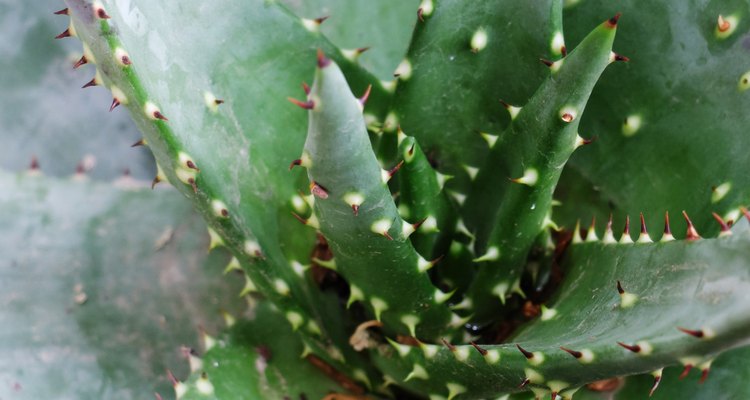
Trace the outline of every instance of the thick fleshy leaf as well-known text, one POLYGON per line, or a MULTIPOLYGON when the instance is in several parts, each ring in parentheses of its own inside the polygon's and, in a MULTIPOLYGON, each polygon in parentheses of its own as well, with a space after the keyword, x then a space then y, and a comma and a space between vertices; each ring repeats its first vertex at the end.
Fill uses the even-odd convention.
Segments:
POLYGON ((462 388, 476 398, 517 391, 526 386, 549 397, 551 391, 561 394, 587 383, 616 376, 644 373, 679 364, 702 370, 720 353, 746 344, 750 325, 750 272, 748 268, 750 233, 748 222, 743 219, 728 236, 690 241, 649 242, 622 244, 600 241, 573 244, 565 261, 567 279, 538 319, 519 332, 506 344, 436 346, 423 344, 422 349, 398 344, 395 350, 383 347, 377 352, 376 363, 391 377, 408 388, 424 394, 443 395, 462 388), (408 378, 414 369, 430 379, 408 378))
MULTIPOLYGON (((579 42, 585 33, 584 27, 598 19, 602 13, 623 12, 617 50, 631 59, 624 69, 605 73, 592 96, 589 110, 581 122, 581 135, 598 137, 597 141, 572 158, 571 165, 607 198, 618 211, 617 217, 627 213, 633 218, 643 211, 649 225, 657 225, 666 210, 675 215, 684 209, 694 216, 699 231, 717 232, 709 212, 714 211, 735 220, 738 215, 737 206, 747 203, 750 198, 747 149, 750 144, 746 129, 750 124, 750 91, 743 90, 742 80, 750 65, 750 55, 746 42, 750 2, 745 0, 717 1, 708 0, 669 3, 620 0, 608 2, 583 1, 565 11, 566 33, 571 43, 579 42), (725 39, 716 34, 719 15, 734 24, 725 39)), ((607 217, 607 209, 596 215, 600 220, 607 217)))

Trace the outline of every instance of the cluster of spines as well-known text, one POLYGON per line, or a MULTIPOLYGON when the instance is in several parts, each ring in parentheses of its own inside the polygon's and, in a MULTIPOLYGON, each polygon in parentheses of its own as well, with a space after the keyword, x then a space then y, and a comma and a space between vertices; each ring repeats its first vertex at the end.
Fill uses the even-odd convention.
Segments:
MULTIPOLYGON (((183 153, 179 153, 177 158, 180 162, 183 168, 196 171, 188 171, 186 175, 192 175, 192 183, 188 177, 186 183, 191 185, 196 193, 198 190, 195 180, 195 174, 200 171, 190 157, 183 153)), ((156 120, 169 121, 153 103, 146 103, 144 109, 151 119, 156 120)), ((226 218, 230 215, 226 207, 220 200, 213 200, 211 203, 211 208, 216 216, 226 218)), ((124 67, 130 66, 132 62, 126 52, 120 48, 115 48, 115 57, 119 64, 124 67)), ((119 105, 127 103, 127 99, 121 91, 116 93, 116 87, 111 88, 113 95, 113 101, 110 107, 110 111, 119 105)), ((528 184, 536 181, 538 176, 534 177, 534 174, 529 173, 527 177, 527 171, 524 171, 524 176, 513 180, 517 183, 528 184)), ((571 122, 575 117, 575 113, 567 109, 565 112, 561 111, 561 119, 566 122, 571 122)), ((448 384, 449 394, 449 398, 461 393, 460 385, 454 384, 448 384)), ((688 219, 689 228, 688 229, 688 239, 696 239, 700 238, 688 219)), ((83 86, 88 87, 102 84, 102 77, 99 74, 90 82, 83 86)), ((85 55, 73 66, 76 68, 87 63, 90 58, 93 62, 94 57, 85 55)), ((102 19, 110 19, 106 13, 103 8, 95 8, 95 14, 102 19)), ((62 34, 58 37, 75 36, 75 30, 71 22, 71 26, 62 34)), ((620 344, 629 350, 636 352, 641 352, 643 348, 638 345, 630 345, 620 344), (633 349, 638 349, 637 351, 633 349)), ((582 358, 584 353, 577 351, 564 348, 560 348, 577 358, 582 358)), ((642 226, 642 234, 638 241, 649 239, 647 232, 645 230, 645 225, 641 216, 642 226)), ((491 354, 486 350, 482 349, 479 345, 473 344, 474 348, 482 355, 491 354)), ((727 225, 719 219, 722 224, 722 234, 727 234, 731 233, 727 225)), ((216 98, 212 95, 205 98, 211 97, 215 107, 224 102, 216 98)), ((318 186, 314 186, 312 192, 316 193, 316 188, 319 193, 325 193, 325 188, 318 186)), ((250 252, 255 256, 262 257, 262 252, 257 248, 250 252)), ((481 38, 477 38, 475 47, 477 51, 481 50, 481 38)), ((279 287, 284 287, 277 282, 273 285, 279 292, 288 292, 288 286, 286 290, 279 290, 279 287)), ((356 215, 359 206, 356 202, 352 202, 352 210, 356 215)), ((685 332, 697 337, 703 337, 693 333, 698 332, 703 335, 702 331, 692 331, 684 330, 685 332)), ((623 57, 613 55, 613 60, 618 61, 624 61, 623 57)), ((414 378, 419 378, 424 370, 415 372, 414 378)), ((578 136, 576 144, 585 144, 586 141, 579 138, 578 136)), ((420 18, 426 15, 430 13, 424 14, 424 9, 420 7, 420 18)), ((313 108, 313 105, 306 103, 301 104, 309 109, 313 108)), ((518 349, 526 356, 528 352, 525 351, 522 347, 518 346, 518 349)), ((562 55, 565 56, 566 52, 563 44, 561 48, 562 55)), ((685 370, 689 371, 693 364, 688 363, 685 370)), ((218 238, 217 241, 221 238, 215 233, 212 238, 218 238)), ((665 235, 670 232, 667 224, 665 235)), ((390 236, 386 230, 383 236, 390 236)), ((471 170, 467 170, 471 176, 477 173, 472 174, 471 170)), ((531 357, 527 356, 528 360, 533 358, 533 352, 531 357)), ((391 171, 388 176, 392 176, 394 171, 391 171)), ((556 63, 551 63, 551 68, 556 63)), ((719 26, 723 22, 719 20, 719 26)), ((509 111, 513 114, 509 105, 509 111)), ((476 41, 472 39, 472 44, 476 41)), ((163 178, 163 173, 159 173, 163 178)), ((659 375, 656 382, 658 384, 659 375)), ((495 141, 492 140, 491 146, 495 141)), ((158 181, 158 175, 155 181, 158 181)), ((145 140, 144 142, 139 144, 145 144, 145 140)))
POLYGON ((452 313, 444 303, 449 296, 432 286, 426 273, 439 261, 439 257, 431 261, 418 254, 411 244, 409 237, 421 228, 426 229, 427 217, 413 222, 404 221, 393 202, 387 183, 404 164, 411 165, 411 160, 402 160, 390 169, 382 169, 376 159, 367 135, 362 110, 367 94, 360 98, 354 98, 337 66, 320 51, 318 55, 316 79, 312 88, 305 86, 306 100, 289 100, 309 112, 311 121, 305 150, 300 158, 292 162, 290 167, 301 166, 308 170, 311 196, 300 196, 313 212, 307 217, 296 215, 301 222, 321 231, 334 251, 334 261, 327 261, 350 283, 350 304, 355 301, 365 301, 378 321, 383 317, 387 327, 408 335, 417 336, 418 331, 431 337, 444 329, 456 331, 463 325, 463 320, 452 313), (382 279, 397 279, 401 285, 412 284, 412 300, 404 301, 403 294, 392 291, 382 279), (378 265, 373 260, 361 259, 353 255, 358 249, 377 248, 381 258, 391 265, 378 265), (349 127, 340 122, 356 119, 360 122, 349 127), (391 276, 385 276, 379 270, 386 267, 391 276))
MULTIPOLYGON (((152 187, 172 176, 177 179, 171 179, 188 187, 199 207, 207 217, 209 225, 210 248, 225 246, 234 254, 226 270, 243 270, 246 282, 239 296, 245 296, 257 290, 272 299, 282 310, 287 320, 294 330, 299 330, 311 340, 324 336, 320 325, 299 302, 304 296, 298 296, 294 293, 304 281, 307 268, 299 262, 288 262, 274 250, 270 260, 261 242, 267 238, 257 238, 236 220, 230 206, 212 194, 216 189, 207 181, 202 184, 199 164, 180 143, 180 139, 169 126, 169 119, 155 101, 150 99, 137 74, 137 60, 132 59, 117 36, 113 20, 99 1, 88 3, 82 0, 71 0, 72 6, 54 13, 71 17, 68 28, 55 38, 80 37, 83 43, 84 55, 72 66, 76 69, 86 64, 97 65, 95 77, 83 87, 105 86, 112 92, 113 100, 109 107, 110 112, 120 105, 128 106, 136 119, 145 120, 154 136, 140 140, 132 146, 148 146, 152 148, 157 159, 158 172, 152 183, 152 187), (105 39, 101 42, 86 43, 91 36, 100 36, 105 39), (169 168, 161 168, 168 159, 169 168), (165 158, 157 157, 165 153, 165 158)), ((224 99, 219 98, 208 89, 194 100, 203 103, 210 114, 219 115, 219 106, 225 103, 224 99)), ((307 307, 315 307, 314 301, 307 307)))
POLYGON ((504 103, 511 117, 511 124, 500 137, 483 134, 490 147, 490 155, 485 166, 475 174, 469 169, 472 186, 461 210, 468 223, 476 256, 475 261, 480 263, 477 277, 467 293, 474 307, 478 322, 486 324, 493 301, 505 302, 505 298, 513 289, 522 295, 519 285, 527 255, 537 237, 547 228, 554 225, 550 219, 552 195, 563 166, 575 149, 590 142, 578 136, 577 128, 581 113, 598 77, 609 63, 626 59, 610 51, 619 14, 593 31, 574 51, 568 54, 561 32, 555 33, 550 46, 564 57, 555 62, 546 62, 553 74, 539 89, 523 109, 504 103), (577 96, 566 95, 568 86, 576 88, 577 96), (539 156, 540 149, 544 149, 543 156, 539 156), (514 175, 506 178, 502 174, 514 175))
MULTIPOLYGON (((593 217, 591 223, 585 231, 580 227, 580 221, 578 221, 573 232, 572 241, 573 244, 600 242, 606 244, 618 244, 653 243, 654 241, 648 231, 645 221, 643 213, 641 213, 639 235, 636 241, 632 239, 630 225, 630 217, 626 215, 623 231, 619 240, 615 239, 612 227, 613 222, 611 214, 607 223, 603 234, 600 239, 596 232, 596 219, 593 217)), ((682 214, 687 224, 685 236, 685 240, 690 241, 701 239, 702 237, 698 232, 687 213, 683 210, 682 214)), ((719 237, 728 236, 732 234, 731 230, 732 220, 727 221, 715 212, 711 214, 720 227, 719 237)), ((667 242, 675 240, 670 224, 669 213, 666 211, 664 219, 664 230, 660 242, 667 242)), ((739 208, 742 213, 746 212, 746 208, 739 208)))
MULTIPOLYGON (((406 384, 422 381, 433 392, 438 385, 431 374, 439 374, 448 399, 458 395, 457 387, 468 387, 476 383, 473 377, 486 376, 476 370, 488 368, 498 376, 519 375, 517 387, 530 389, 540 398, 560 396, 568 399, 578 389, 577 385, 585 382, 585 378, 575 385, 547 376, 547 367, 559 371, 562 360, 554 352, 555 348, 548 348, 543 351, 533 349, 525 344, 482 345, 472 341, 468 344, 456 345, 444 339, 443 345, 403 343, 388 339, 391 345, 399 356, 396 361, 381 348, 379 362, 393 375, 397 369, 401 375, 399 381, 406 384), (470 366, 466 376, 455 368, 455 361, 470 366), (448 370, 454 378, 451 382, 445 377, 448 370)), ((679 362, 684 368, 678 379, 683 380, 694 369, 700 370, 699 384, 708 378, 715 354, 701 355, 694 354, 689 350, 673 355, 675 362, 679 362)), ((609 347, 618 346, 628 353, 641 357, 664 356, 664 351, 654 342, 643 339, 632 342, 618 341, 611 343, 609 347)), ((675 330, 685 335, 685 347, 689 348, 690 340, 699 340, 708 343, 717 343, 717 351, 722 348, 718 332, 709 326, 697 327, 674 326, 675 330)), ((592 346, 583 348, 574 348, 563 345, 556 348, 567 354, 581 364, 593 364, 601 358, 597 354, 609 345, 597 343, 592 346)), ((638 294, 628 291, 622 281, 616 281, 612 286, 621 300, 616 307, 623 309, 633 308, 641 298, 638 294)), ((661 382, 663 368, 671 363, 657 361, 651 374, 655 379, 648 395, 653 395, 661 382)), ((710 240, 718 240, 731 235, 730 225, 714 214, 722 229, 718 237, 710 240)), ((543 307, 540 323, 560 317, 555 309, 543 307)), ((696 235, 694 239, 677 240, 673 238, 667 241, 676 244, 701 238, 696 235)), ((742 212, 750 225, 750 212, 741 207, 742 212)), ((446 398, 443 394, 433 393, 430 398, 446 398)), ((650 242, 652 246, 670 246, 669 242, 661 244, 650 242)), ((695 231, 691 224, 687 231, 695 231)))

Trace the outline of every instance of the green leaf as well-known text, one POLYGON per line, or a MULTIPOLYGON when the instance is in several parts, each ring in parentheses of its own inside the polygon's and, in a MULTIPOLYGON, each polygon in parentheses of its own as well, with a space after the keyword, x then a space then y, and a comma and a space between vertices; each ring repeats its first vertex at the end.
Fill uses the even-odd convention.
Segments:
POLYGON ((497 135, 510 120, 499 99, 515 105, 524 105, 549 72, 539 61, 539 57, 556 58, 561 53, 559 48, 551 49, 555 32, 561 32, 560 2, 550 0, 520 3, 516 1, 467 2, 458 0, 429 0, 431 12, 422 14, 424 21, 417 24, 405 62, 402 67, 394 107, 395 115, 405 132, 416 137, 426 154, 438 161, 440 171, 465 178, 464 165, 479 167, 487 152, 487 144, 478 131, 487 132, 497 135), (472 39, 476 36, 478 42, 484 42, 481 50, 473 51, 472 39))
POLYGON ((360 64, 382 80, 389 81, 393 79, 393 72, 406 53, 410 38, 416 22, 419 0, 283 0, 281 1, 298 15, 308 18, 329 17, 321 27, 321 31, 337 46, 342 49, 353 50, 365 47, 370 48, 358 58, 360 64))
POLYGON ((318 31, 318 24, 294 16, 277 4, 262 1, 220 0, 207 7, 203 1, 183 1, 178 5, 150 1, 134 2, 128 6, 112 1, 103 1, 101 5, 110 18, 101 19, 86 0, 68 0, 78 37, 89 46, 96 57, 102 83, 129 108, 164 173, 179 190, 190 198, 244 267, 259 290, 285 310, 301 315, 305 322, 315 319, 318 326, 323 326, 317 293, 306 280, 300 280, 292 267, 294 261, 307 265, 314 241, 312 232, 299 234, 304 240, 285 242, 290 229, 302 229, 291 214, 291 201, 297 194, 297 175, 288 171, 289 162, 300 154, 304 138, 305 117, 286 98, 302 93, 301 78, 312 74, 315 49, 324 48, 340 60, 358 92, 363 92, 368 84, 374 85, 370 101, 374 112, 387 101, 388 96, 373 77, 345 59, 318 31))
MULTIPOLYGON (((664 3, 622 0, 614 2, 583 2, 568 9, 565 14, 568 36, 574 43, 585 35, 583 27, 598 19, 602 13, 623 12, 617 49, 632 60, 623 68, 605 73, 591 98, 591 106, 581 122, 581 135, 598 136, 597 141, 576 154, 571 161, 573 167, 619 210, 615 220, 622 224, 624 213, 634 217, 644 211, 648 225, 658 225, 665 211, 674 215, 685 209, 694 217, 698 231, 713 234, 719 230, 710 217, 711 210, 736 220, 738 216, 737 206, 745 204, 750 197, 746 150, 750 143, 746 131, 750 123, 750 92, 739 90, 740 82, 750 65, 745 41, 748 25, 750 3, 746 0, 664 3), (722 39, 716 37, 717 17, 737 16, 739 24, 729 37, 722 39)), ((599 219, 607 218, 605 210, 597 213, 599 219)))
POLYGON ((468 345, 457 345, 451 348, 423 344, 423 349, 402 345, 398 353, 381 349, 376 353, 376 364, 386 373, 404 386, 423 394, 444 395, 459 386, 465 388, 474 397, 484 397, 517 391, 523 382, 538 393, 565 392, 592 381, 618 376, 644 373, 680 363, 700 369, 722 352, 746 344, 750 325, 750 269, 746 266, 750 255, 750 226, 744 219, 734 227, 732 235, 711 239, 657 243, 616 244, 598 241, 572 245, 564 263, 567 279, 539 318, 512 337, 510 343, 497 345, 479 345, 484 354, 468 345), (430 380, 406 379, 417 365, 424 369, 430 380))
MULTIPOLYGON (((265 300, 251 308, 252 318, 239 321, 226 332, 216 338, 216 344, 201 357, 200 365, 184 383, 178 383, 177 391, 185 390, 184 400, 199 399, 226 399, 239 400, 297 398, 321 399, 331 392, 348 392, 335 381, 326 375, 323 370, 311 362, 312 356, 303 354, 305 345, 299 336, 292 331, 283 315, 265 300)), ((350 381, 360 393, 364 390, 362 386, 350 381)))

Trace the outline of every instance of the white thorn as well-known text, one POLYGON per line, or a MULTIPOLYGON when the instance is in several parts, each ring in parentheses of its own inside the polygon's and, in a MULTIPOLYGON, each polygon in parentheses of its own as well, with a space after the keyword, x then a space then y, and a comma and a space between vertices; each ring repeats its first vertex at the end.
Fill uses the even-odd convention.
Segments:
POLYGON ((498 247, 497 246, 493 246, 489 248, 488 248, 486 253, 483 255, 472 260, 473 262, 477 262, 494 261, 498 259, 500 255, 500 251, 498 247))
POLYGON ((471 39, 470 45, 473 52, 477 53, 481 51, 486 47, 488 40, 488 36, 484 28, 480 27, 473 35, 471 39))
POLYGON ((622 132, 625 137, 630 137, 636 134, 641 127, 643 122, 641 116, 637 114, 633 114, 625 118, 622 128, 622 132))
POLYGON ((409 79, 412 75, 412 66, 409 60, 405 58, 398 66, 393 74, 399 79, 405 81, 409 79))
POLYGON ((550 49, 553 54, 558 55, 562 55, 562 50, 565 46, 565 41, 562 32, 558 31, 553 35, 553 38, 550 44, 550 49))

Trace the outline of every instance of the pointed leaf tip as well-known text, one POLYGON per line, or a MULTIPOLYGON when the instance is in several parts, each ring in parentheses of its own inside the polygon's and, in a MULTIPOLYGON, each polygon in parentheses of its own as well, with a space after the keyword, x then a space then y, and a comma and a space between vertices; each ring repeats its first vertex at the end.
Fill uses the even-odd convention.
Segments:
POLYGON ((616 27, 620 17, 621 17, 621 13, 619 12, 616 14, 611 18, 607 21, 608 26, 612 28, 616 27))

